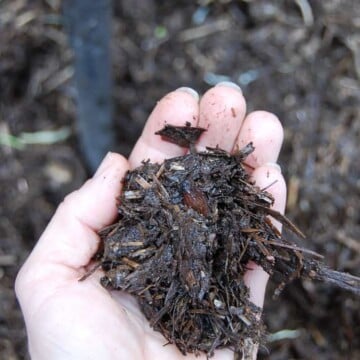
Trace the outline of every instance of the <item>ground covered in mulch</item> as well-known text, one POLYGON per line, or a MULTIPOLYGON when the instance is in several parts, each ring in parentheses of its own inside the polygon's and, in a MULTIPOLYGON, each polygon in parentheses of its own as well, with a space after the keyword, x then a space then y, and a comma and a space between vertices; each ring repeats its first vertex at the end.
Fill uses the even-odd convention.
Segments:
MULTIPOLYGON (((191 86, 202 92, 221 79, 235 81, 241 86, 248 102, 249 110, 260 109, 276 112, 285 127, 285 141, 280 161, 289 188, 287 214, 308 236, 300 245, 325 255, 325 263, 333 268, 359 275, 360 263, 360 161, 360 122, 359 115, 360 93, 360 9, 356 1, 329 0, 325 2, 305 0, 289 1, 180 1, 163 5, 151 0, 124 0, 115 2, 112 47, 114 67, 116 120, 118 148, 113 150, 128 154, 154 104, 162 95, 179 86, 191 86)), ((26 338, 21 315, 14 296, 13 283, 16 272, 40 235, 63 196, 80 185, 89 174, 77 145, 74 117, 74 96, 72 57, 61 24, 60 0, 3 0, 0 4, 0 329, 0 357, 8 359, 26 359, 26 338)), ((269 286, 264 319, 270 335, 267 347, 260 349, 259 359, 360 359, 360 302, 354 295, 319 283, 298 280, 289 286, 277 301, 271 299, 274 288, 269 286)))

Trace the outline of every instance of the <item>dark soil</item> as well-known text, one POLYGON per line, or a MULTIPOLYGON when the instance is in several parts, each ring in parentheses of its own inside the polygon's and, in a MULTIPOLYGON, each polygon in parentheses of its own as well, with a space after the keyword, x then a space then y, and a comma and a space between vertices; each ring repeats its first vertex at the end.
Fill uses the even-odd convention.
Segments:
MULTIPOLYGON (((115 2, 114 35, 112 43, 115 86, 114 92, 118 146, 117 151, 128 155, 149 113, 159 98, 176 87, 188 85, 202 92, 219 80, 228 79, 239 83, 248 102, 248 110, 263 109, 277 113, 285 129, 285 141, 280 161, 288 186, 287 216, 307 233, 301 245, 324 255, 324 260, 329 267, 359 275, 360 263, 360 183, 360 120, 359 115, 360 93, 360 38, 359 29, 360 9, 356 1, 243 1, 184 1, 159 5, 156 1, 124 0, 115 2)), ((0 145, 0 355, 7 360, 27 358, 25 333, 21 315, 14 296, 13 283, 17 270, 41 233, 64 195, 79 186, 89 174, 77 145, 74 117, 74 89, 72 79, 71 56, 61 24, 59 1, 55 0, 3 0, 0 5, 0 135, 11 134, 19 137, 24 132, 70 128, 71 136, 65 140, 46 145, 37 143, 23 147, 0 145)), ((271 336, 266 348, 261 348, 259 358, 274 359, 360 359, 360 306, 358 297, 348 292, 306 280, 297 280, 287 287, 276 302, 270 298, 275 289, 270 284, 264 319, 271 336)))

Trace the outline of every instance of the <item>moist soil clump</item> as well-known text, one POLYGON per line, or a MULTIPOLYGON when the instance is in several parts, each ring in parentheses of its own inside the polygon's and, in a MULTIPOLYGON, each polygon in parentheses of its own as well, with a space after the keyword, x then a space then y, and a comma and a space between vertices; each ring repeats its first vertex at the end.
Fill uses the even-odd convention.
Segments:
POLYGON ((359 292, 359 279, 324 268, 318 260, 321 256, 308 250, 300 248, 284 239, 270 220, 269 215, 278 220, 298 235, 303 235, 286 217, 271 209, 274 199, 265 189, 260 189, 251 181, 245 159, 254 149, 251 143, 232 154, 218 148, 209 148, 203 152, 195 152, 194 144, 204 129, 187 126, 179 127, 168 125, 157 133, 165 139, 191 149, 187 155, 165 160, 162 164, 154 164, 146 161, 139 167, 127 173, 120 199, 118 222, 100 231, 103 246, 98 256, 105 275, 100 281, 107 289, 124 290, 137 298, 143 312, 153 328, 161 332, 168 341, 176 345, 183 354, 204 352, 211 357, 217 348, 228 347, 241 355, 249 344, 263 343, 265 330, 261 318, 261 310, 249 300, 249 289, 243 280, 250 261, 262 266, 278 283, 276 293, 280 292, 285 284, 299 277, 307 277, 330 281, 340 286, 359 292))

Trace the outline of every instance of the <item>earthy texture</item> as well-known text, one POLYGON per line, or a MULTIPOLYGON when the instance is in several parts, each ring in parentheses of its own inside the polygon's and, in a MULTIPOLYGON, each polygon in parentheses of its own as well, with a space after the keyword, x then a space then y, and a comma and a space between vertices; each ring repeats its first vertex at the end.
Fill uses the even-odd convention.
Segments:
MULTIPOLYGON (((360 204, 359 200, 360 154, 359 28, 360 8, 356 0, 300 1, 195 1, 163 2, 132 0, 114 1, 113 35, 112 44, 117 149, 112 149, 126 155, 130 152, 144 125, 145 120, 159 97, 180 86, 190 85, 203 94, 214 82, 224 79, 235 81, 240 85, 247 101, 248 111, 262 109, 274 112, 280 119, 285 130, 284 144, 279 160, 288 188, 287 214, 308 236, 298 244, 324 255, 324 262, 330 267, 360 275, 360 204)), ((0 352, 3 357, 17 360, 27 358, 26 339, 22 317, 14 296, 13 285, 16 273, 64 196, 81 185, 91 173, 87 171, 76 137, 72 59, 62 26, 60 0, 1 0, 0 8, 0 133, 20 136, 24 132, 59 129, 65 126, 71 129, 71 138, 54 144, 35 144, 19 149, 1 145, 0 154, 0 304, 0 352)), ((360 358, 360 303, 358 297, 341 289, 298 278, 287 287, 277 300, 271 300, 276 285, 269 283, 264 312, 264 321, 271 336, 271 342, 259 350, 258 359, 340 360, 360 358)))
POLYGON ((175 344, 183 354, 205 352, 210 357, 217 348, 228 347, 241 355, 249 338, 253 344, 262 342, 264 335, 260 309, 249 301, 249 289, 244 282, 244 277, 249 261, 253 261, 264 268, 270 275, 275 275, 278 283, 277 294, 288 283, 301 276, 328 280, 327 273, 331 282, 360 293, 359 279, 339 273, 336 279, 317 260, 304 258, 303 253, 308 253, 316 257, 321 256, 287 242, 272 224, 268 214, 273 216, 298 234, 303 235, 287 218, 270 208, 274 201, 272 196, 251 182, 249 173, 246 169, 246 158, 254 149, 251 143, 232 155, 218 148, 196 153, 194 145, 204 129, 187 126, 179 127, 168 125, 157 133, 167 140, 192 149, 188 155, 165 160, 163 164, 153 164, 148 161, 138 168, 129 172, 124 179, 124 188, 119 200, 119 221, 99 232, 104 242, 99 255, 105 275, 101 280, 102 286, 115 290, 124 290, 137 298, 141 308, 153 328, 162 333, 169 342, 175 344))

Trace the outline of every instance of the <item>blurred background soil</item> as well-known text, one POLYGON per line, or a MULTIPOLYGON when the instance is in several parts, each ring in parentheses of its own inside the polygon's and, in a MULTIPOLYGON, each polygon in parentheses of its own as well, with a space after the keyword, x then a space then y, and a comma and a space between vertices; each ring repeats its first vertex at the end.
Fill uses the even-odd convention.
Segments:
MULTIPOLYGON (((193 87, 201 93, 220 80, 235 81, 241 86, 248 103, 248 110, 261 109, 271 111, 278 115, 285 129, 285 141, 280 161, 288 186, 287 215, 308 235, 301 245, 323 254, 328 265, 336 269, 360 275, 360 55, 360 6, 356 0, 236 1, 193 1, 159 2, 152 0, 115 0, 112 45, 116 132, 118 147, 114 150, 128 155, 156 101, 167 92, 184 85, 193 87)), ((13 285, 16 273, 46 225, 58 204, 67 193, 79 187, 90 174, 78 146, 75 119, 76 92, 73 82, 72 54, 67 45, 67 38, 62 26, 60 0, 1 0, 0 5, 0 295, 0 359, 27 359, 25 332, 22 317, 14 295, 13 285)), ((259 359, 360 359, 360 301, 353 295, 324 284, 297 281, 287 287, 278 300, 271 300, 273 286, 269 286, 264 319, 271 335, 266 348, 260 350, 259 359)))

